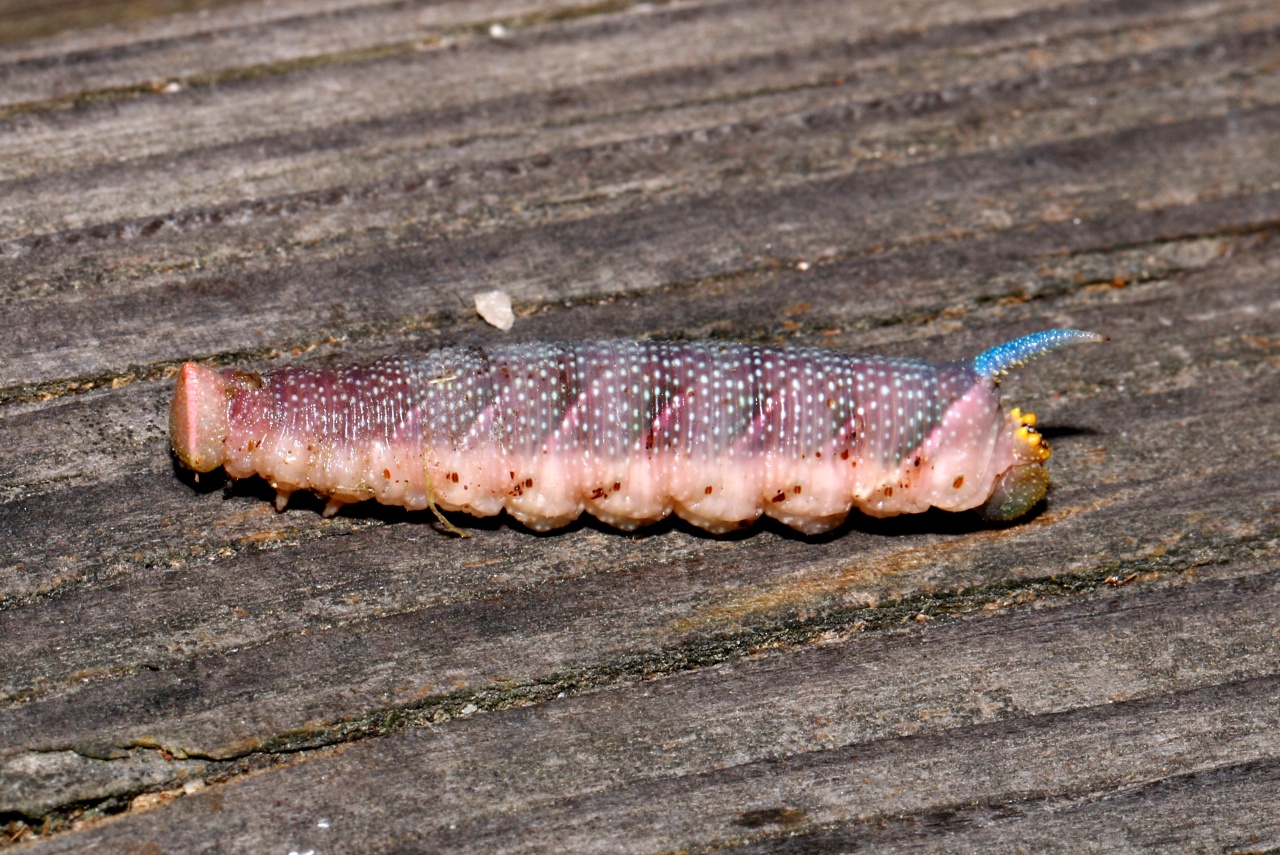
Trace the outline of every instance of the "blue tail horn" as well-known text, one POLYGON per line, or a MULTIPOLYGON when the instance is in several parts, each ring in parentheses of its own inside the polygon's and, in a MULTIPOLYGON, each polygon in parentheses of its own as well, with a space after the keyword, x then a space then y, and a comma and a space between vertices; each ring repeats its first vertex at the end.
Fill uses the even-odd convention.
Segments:
POLYGON ((1095 333, 1077 330, 1047 330, 1025 336, 994 347, 973 358, 972 367, 977 374, 996 380, 1009 371, 1053 350, 1068 345, 1085 342, 1100 342, 1109 340, 1105 336, 1095 333))

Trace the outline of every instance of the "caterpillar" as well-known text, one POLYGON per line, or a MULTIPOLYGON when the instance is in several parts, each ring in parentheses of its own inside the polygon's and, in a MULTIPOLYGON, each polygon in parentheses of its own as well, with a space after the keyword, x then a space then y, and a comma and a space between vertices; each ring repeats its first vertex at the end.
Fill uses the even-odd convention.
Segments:
POLYGON ((836 527, 853 508, 877 518, 938 508, 954 511, 975 509, 986 519, 1009 520, 1027 513, 1046 494, 1048 446, 1036 430, 1034 414, 1002 409, 997 383, 1006 372, 1060 346, 1106 339, 1080 330, 1046 330, 994 347, 971 359, 944 363, 745 344, 619 340, 445 348, 358 365, 318 368, 289 367, 258 373, 184 363, 177 382, 169 423, 172 447, 180 463, 200 474, 222 467, 231 480, 260 475, 277 490, 276 509, 284 510, 292 493, 306 489, 327 498, 326 517, 346 504, 370 499, 415 510, 429 508, 454 532, 441 510, 488 516, 504 511, 538 532, 564 526, 585 511, 613 527, 630 530, 674 514, 713 533, 747 527, 764 514, 809 535, 836 527))

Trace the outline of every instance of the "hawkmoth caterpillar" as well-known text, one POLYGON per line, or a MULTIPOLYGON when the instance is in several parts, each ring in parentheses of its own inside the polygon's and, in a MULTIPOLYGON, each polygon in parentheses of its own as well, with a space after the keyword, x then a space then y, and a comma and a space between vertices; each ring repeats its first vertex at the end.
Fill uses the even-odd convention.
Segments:
POLYGON ((309 490, 328 498, 326 516, 348 503, 374 499, 384 504, 491 515, 504 511, 539 532, 565 525, 585 511, 616 528, 631 529, 675 514, 711 532, 733 531, 767 515, 808 534, 837 526, 853 507, 876 518, 937 508, 955 511, 974 509, 989 519, 1013 519, 1029 511, 1046 493, 1048 447, 1035 428, 1035 416, 1002 408, 997 384, 1003 373, 1060 346, 1105 338, 1079 330, 1050 330, 1019 338, 967 360, 946 362, 850 355, 813 348, 783 348, 742 344, 622 340, 445 348, 353 366, 279 369, 258 373, 183 364, 169 421, 172 446, 180 462, 198 473, 223 467, 232 480, 259 474, 275 488, 281 511, 294 491, 309 490))

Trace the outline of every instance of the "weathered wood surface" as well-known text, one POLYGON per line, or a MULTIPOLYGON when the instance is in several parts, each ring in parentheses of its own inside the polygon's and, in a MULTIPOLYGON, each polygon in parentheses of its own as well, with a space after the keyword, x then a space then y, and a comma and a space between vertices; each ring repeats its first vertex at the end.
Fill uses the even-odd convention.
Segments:
POLYGON ((0 841, 35 851, 654 851, 1043 850, 1059 848, 1265 850, 1280 844, 1280 9, 1270 0, 919 2, 460 2, 68 3, 37 13, 0 3, 0 841), (1051 325, 1099 329, 1114 340, 1040 362, 1006 382, 1006 397, 1038 413, 1054 445, 1053 490, 1041 514, 1014 526, 987 526, 968 515, 853 521, 831 535, 807 539, 775 525, 720 539, 673 522, 630 536, 588 522, 538 537, 507 521, 458 520, 474 537, 451 538, 428 516, 359 505, 328 521, 304 500, 277 516, 260 483, 223 490, 174 471, 164 433, 172 374, 182 359, 254 365, 360 359, 447 343, 618 336, 715 337, 951 358, 1051 325), (521 319, 507 337, 475 318, 470 295, 495 285, 512 293, 521 319))

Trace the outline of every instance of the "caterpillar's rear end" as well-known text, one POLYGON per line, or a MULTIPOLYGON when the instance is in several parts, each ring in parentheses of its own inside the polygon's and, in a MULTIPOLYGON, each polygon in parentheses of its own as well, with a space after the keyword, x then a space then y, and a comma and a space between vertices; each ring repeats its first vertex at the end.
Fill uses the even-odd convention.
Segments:
POLYGON ((874 516, 975 508, 991 519, 1013 519, 1029 510, 1045 494, 1047 448, 1035 431, 1034 416, 1002 411, 996 383, 1003 372, 1057 346, 1102 337, 1076 331, 1050 331, 1011 342, 969 361, 946 363, 853 356, 814 349, 787 349, 725 344, 618 341, 440 349, 419 358, 395 357, 364 366, 281 370, 256 375, 184 365, 174 402, 170 433, 180 461, 199 472, 223 466, 232 478, 260 474, 276 488, 281 509, 295 490, 310 490, 330 498, 327 511, 368 498, 413 509, 436 507, 484 516, 504 510, 538 531, 565 525, 584 511, 625 530, 673 513, 715 533, 740 528, 766 514, 809 534, 830 529, 855 508, 874 516))

